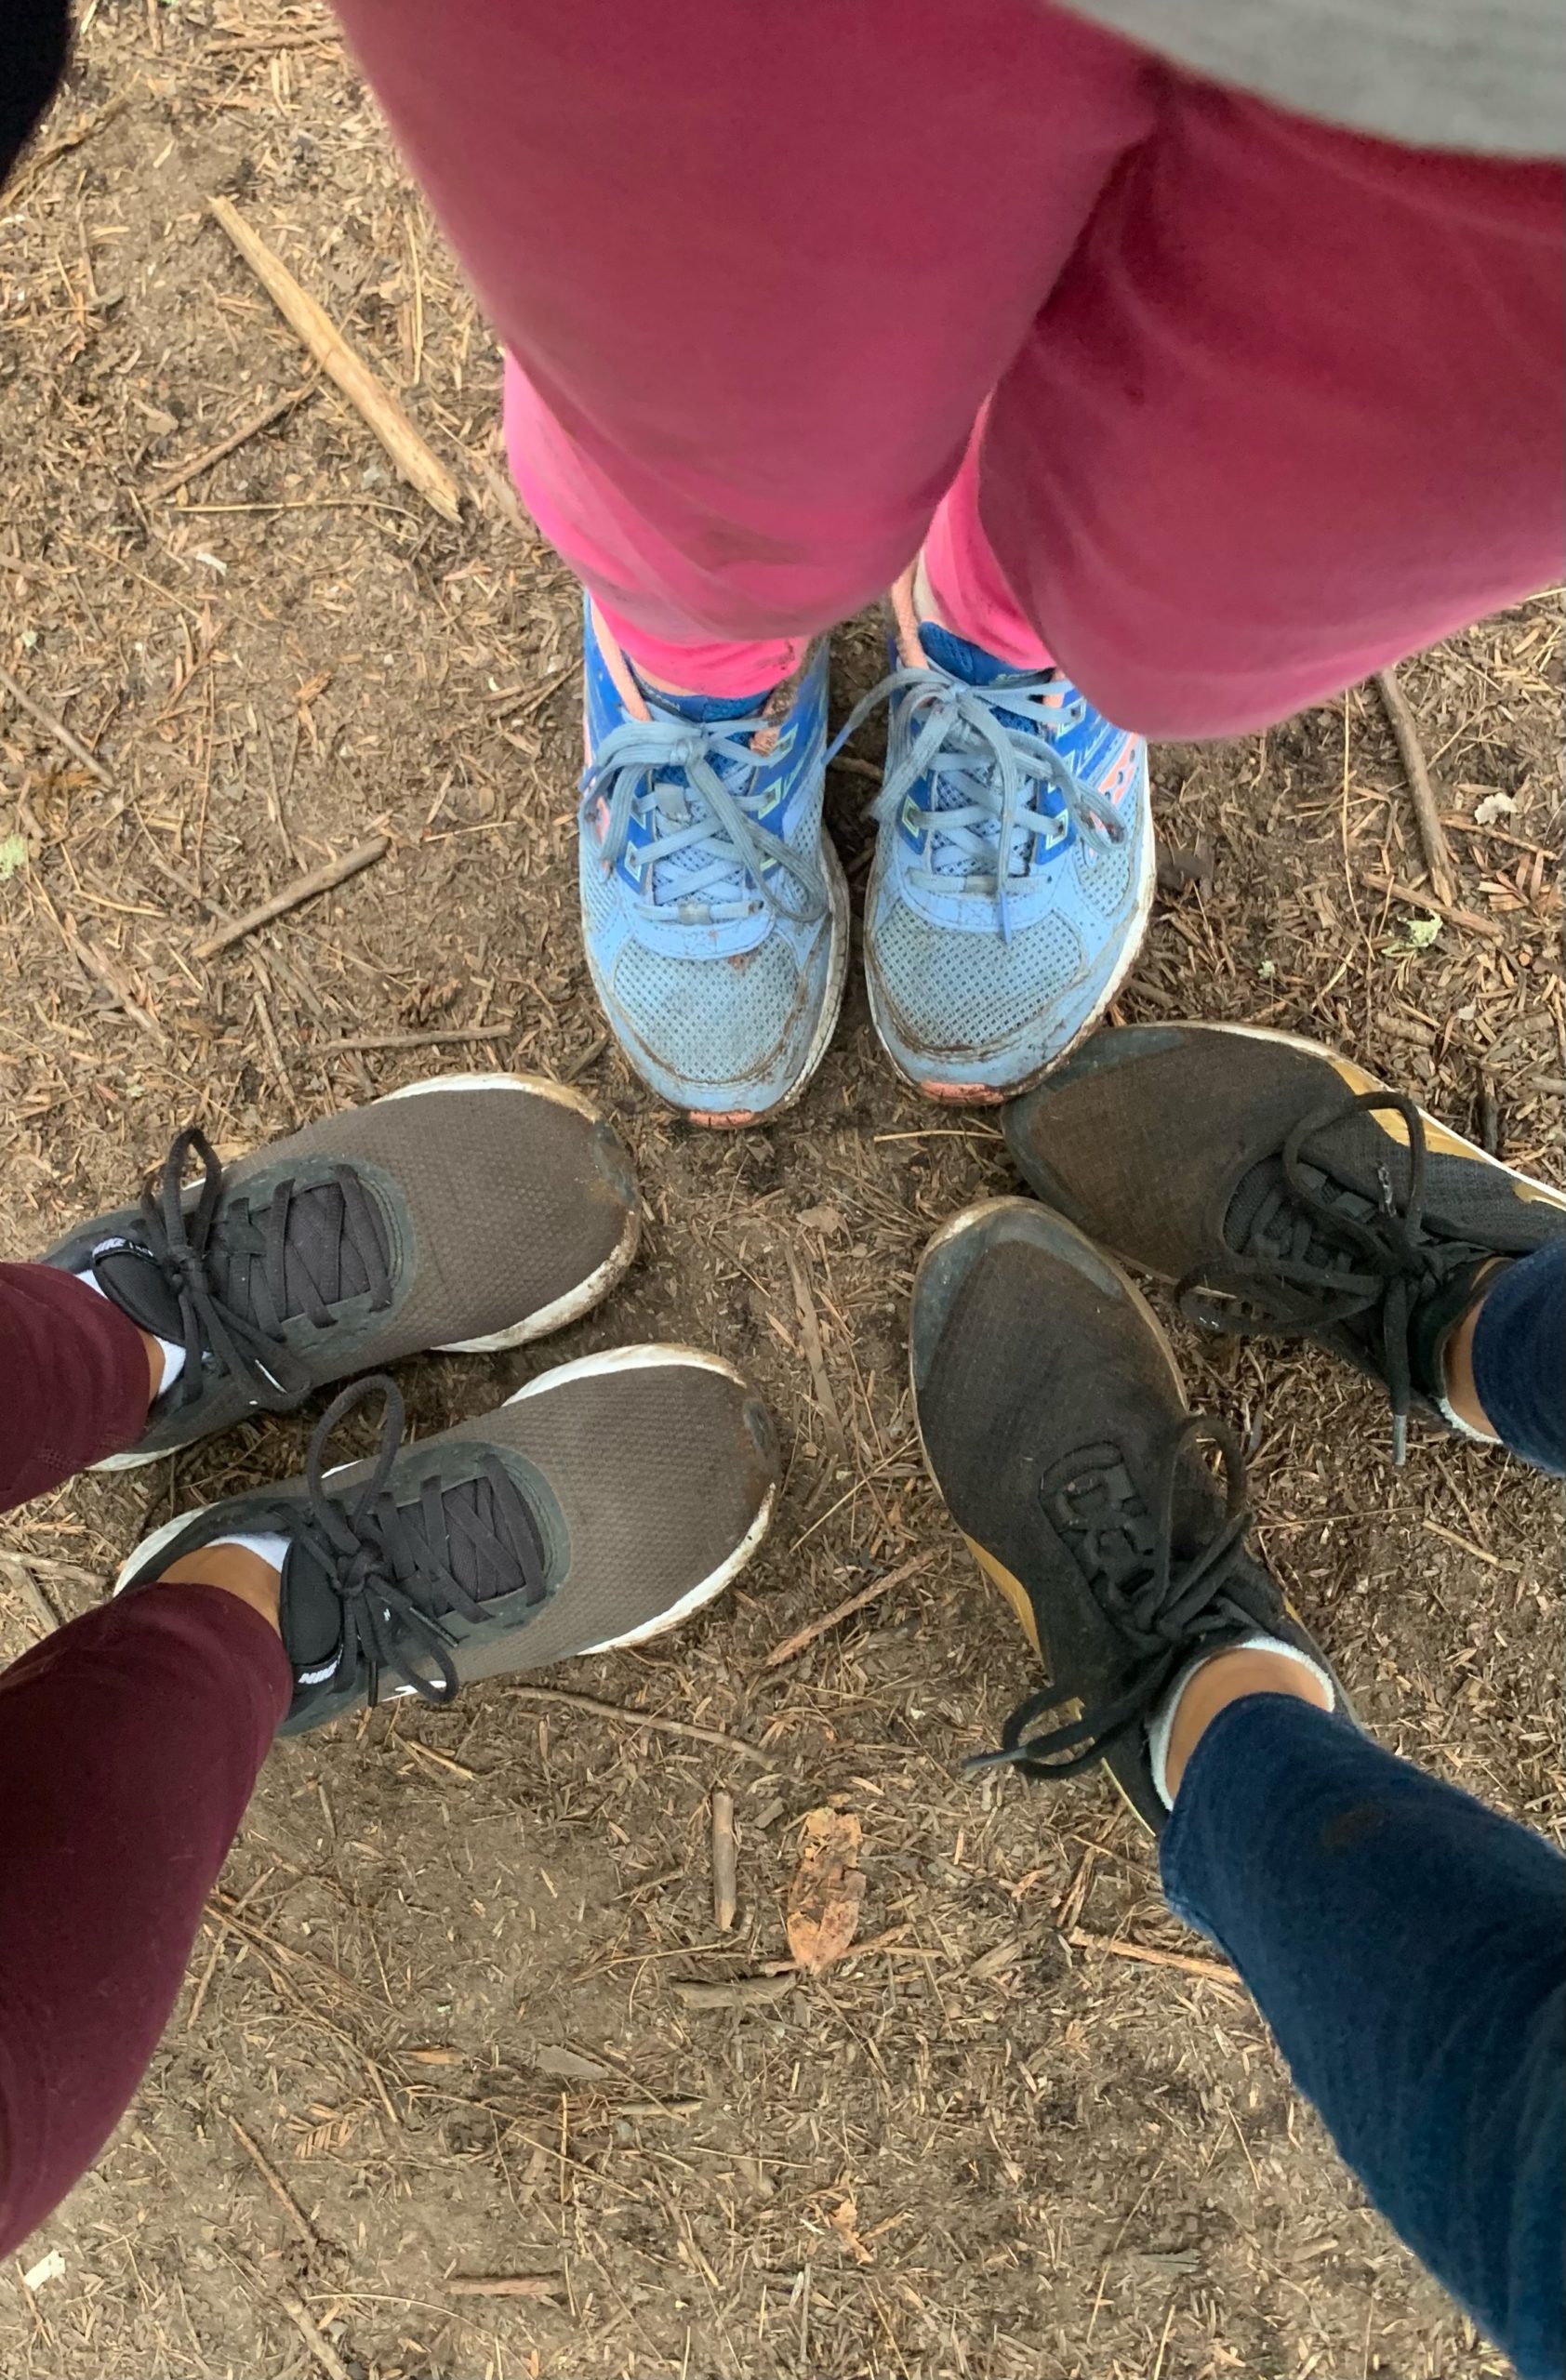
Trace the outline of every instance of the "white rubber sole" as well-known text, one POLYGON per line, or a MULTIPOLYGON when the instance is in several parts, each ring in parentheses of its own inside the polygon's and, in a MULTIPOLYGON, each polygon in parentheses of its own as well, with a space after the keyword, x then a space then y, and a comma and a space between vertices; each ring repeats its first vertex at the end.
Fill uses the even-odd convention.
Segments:
MULTIPOLYGON (((639 1198, 630 1210, 622 1237, 608 1258, 573 1289, 510 1327, 463 1342, 440 1343, 426 1353, 484 1354, 514 1349, 565 1328, 591 1311, 610 1294, 633 1263, 641 1238, 642 1214, 639 1198)), ((495 1073, 442 1076, 405 1086, 368 1104, 376 1104, 440 1092, 509 1089, 549 1099, 577 1113, 594 1124, 604 1120, 599 1108, 584 1095, 546 1077, 495 1073)), ((151 1453, 132 1451, 111 1455, 89 1467, 96 1472, 128 1471, 149 1466, 183 1448, 151 1453)))
MULTIPOLYGON (((708 1351, 670 1343, 649 1343, 619 1347, 573 1361, 540 1375, 505 1400, 507 1406, 543 1395, 569 1382, 617 1371, 695 1367, 717 1372, 749 1392, 750 1384, 738 1369, 708 1351)), ((775 1482, 743 1539, 719 1565, 664 1611, 634 1630, 578 1649, 571 1658, 582 1658, 646 1642, 674 1629, 720 1594, 749 1565, 770 1531, 779 1493, 775 1482)), ((117 1575, 111 1594, 119 1594, 133 1573, 139 1571, 208 1506, 183 1512, 153 1531, 132 1551, 117 1575)))
MULTIPOLYGON (((883 1049, 898 1078, 936 1106, 957 1108, 967 1106, 991 1107, 1001 1105, 1038 1087, 1099 1025, 1135 967, 1146 938, 1156 892, 1157 850, 1149 798, 1133 914, 1124 947, 1108 984, 1090 1014, 1043 1064, 1003 1089, 976 1084, 948 1091, 934 1091, 904 1064, 895 1048, 883 1016, 875 981, 867 958, 866 981, 872 1023, 883 1049)), ((876 896, 873 877, 866 905, 876 896)))

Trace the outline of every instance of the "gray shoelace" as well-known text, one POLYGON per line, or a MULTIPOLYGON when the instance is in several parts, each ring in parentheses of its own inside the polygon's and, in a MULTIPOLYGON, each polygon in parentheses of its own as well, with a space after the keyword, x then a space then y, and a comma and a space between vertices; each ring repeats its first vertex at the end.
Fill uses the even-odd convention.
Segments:
POLYGON ((597 834, 599 865, 608 873, 627 858, 642 892, 642 913, 666 923, 715 923, 750 913, 758 905, 796 923, 810 924, 826 914, 829 903, 826 883, 815 862, 761 826, 753 813, 757 780, 768 756, 753 743, 776 724, 760 715, 698 722, 656 712, 648 721, 626 720, 608 733, 582 778, 581 824, 597 834), (646 842, 633 846, 630 827, 638 821, 650 829, 646 842), (595 816, 601 801, 608 813, 601 829, 595 816))
POLYGON ((1046 699, 1059 693, 1060 681, 1048 673, 999 684, 974 685, 933 666, 902 665, 859 701, 828 751, 829 763, 878 705, 908 692, 912 733, 901 762, 886 776, 870 812, 880 825, 894 820, 910 787, 928 775, 935 789, 935 804, 925 811, 928 856, 938 840, 945 845, 951 863, 944 869, 931 865, 919 874, 927 890, 949 889, 953 877, 996 901, 1002 939, 1010 941, 1009 892, 1030 872, 1037 853, 1062 843, 1072 827, 1109 843, 1122 843, 1128 829, 1111 801, 1078 776, 1055 745, 1063 714, 1046 699))

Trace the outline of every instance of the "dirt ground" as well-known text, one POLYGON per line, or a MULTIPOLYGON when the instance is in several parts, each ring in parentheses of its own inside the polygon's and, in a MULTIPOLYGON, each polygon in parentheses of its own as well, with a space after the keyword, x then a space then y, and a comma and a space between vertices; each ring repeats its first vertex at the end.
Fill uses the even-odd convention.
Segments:
MULTIPOLYGON (((651 1216, 645 1254, 605 1311, 527 1355, 427 1360, 402 1376, 417 1431, 482 1408, 547 1365, 627 1339, 684 1337, 749 1366, 776 1414, 790 1462, 780 1526, 737 1594, 675 1639, 427 1712, 403 1702, 271 1761, 148 2079, 101 2162, 0 2282, 0 2369, 8 2378, 316 2373, 376 2380, 806 2374, 1015 2380, 1477 2376, 1504 2370, 1367 2208, 1290 2084, 1247 1998, 1163 1911, 1147 1845, 1100 1782, 1056 1793, 960 1774, 1029 1683, 1018 1638, 982 1590, 917 1462, 902 1363, 905 1300, 922 1241, 961 1202, 1014 1185, 994 1125, 920 1106, 880 1057, 859 987, 808 1100, 776 1134, 703 1137, 663 1112, 607 1048, 578 948, 572 843, 578 696, 573 585, 516 514, 498 463, 497 354, 323 14, 201 0, 92 0, 71 88, 0 209, 0 665, 100 760, 106 782, 0 694, 0 1251, 20 1257, 133 1189, 192 1117, 232 1153, 305 1117, 442 1069, 549 1069, 593 1092, 635 1146, 651 1216), (297 343, 203 207, 227 191, 392 384, 463 491, 455 529, 401 483, 357 416, 322 387, 170 496, 159 483, 309 377, 297 343), (678 1988, 768 1976, 804 1812, 828 1804, 862 1824, 863 1947, 826 1974, 713 2008, 678 1988), (379 828, 391 851, 340 892, 204 960, 210 925, 379 828), (739 1922, 714 1931, 707 1841, 714 1787, 737 1807, 739 1922), (882 1576, 887 1591, 781 1664, 768 1650, 882 1576), (499 2276, 537 2285, 508 2297, 453 2285, 499 2276), (20 2275, 56 2247, 64 2270, 28 2290, 20 2275)), ((1370 879, 1423 880, 1406 781, 1374 689, 1243 744, 1156 754, 1159 826, 1196 879, 1166 890, 1120 1014, 1262 1020, 1336 1042, 1527 1169, 1556 1174, 1563 1065, 1555 879, 1559 602, 1547 597, 1403 670, 1461 864, 1460 911, 1430 938, 1370 879)), ((1559 1541, 1556 1496, 1520 1467, 1422 1431, 1400 1477, 1379 1395, 1312 1356, 1250 1347, 1211 1366, 1181 1329, 1193 1380, 1247 1435, 1266 1549, 1385 1739, 1534 1824, 1558 1824, 1559 1541)), ((0 1655, 97 1600, 105 1568, 168 1512, 299 1467, 312 1416, 258 1422, 153 1473, 83 1481, 10 1518, 0 1537, 0 1655)), ((833 782, 833 828, 862 883, 869 749, 833 782)), ((838 639, 838 714, 880 668, 868 620, 838 639)))

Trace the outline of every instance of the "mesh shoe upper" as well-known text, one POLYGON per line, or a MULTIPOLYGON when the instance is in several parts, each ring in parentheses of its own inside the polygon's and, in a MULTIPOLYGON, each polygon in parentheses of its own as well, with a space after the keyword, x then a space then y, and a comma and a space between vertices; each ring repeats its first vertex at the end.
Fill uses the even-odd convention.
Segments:
POLYGON ((1151 849, 1145 747, 1100 718, 1059 671, 1012 672, 945 631, 923 627, 920 660, 903 660, 850 721, 845 735, 876 699, 891 700, 886 777, 873 810, 881 828, 866 908, 866 968, 876 1026, 902 1072, 924 1089, 993 1099, 1020 1087, 1062 1055, 1101 1011, 1134 959, 1151 893, 1151 849))
POLYGON ((822 829, 828 654, 821 644, 797 683, 750 706, 665 702, 640 688, 589 607, 584 630, 589 755, 578 839, 585 944, 594 984, 612 1028, 640 1075, 670 1103, 714 1120, 749 1120, 776 1110, 797 1093, 824 1051, 838 1010, 846 954, 846 894, 837 859, 822 829))
POLYGON ((174 1561, 222 1538, 262 1532, 286 1538, 279 1620, 298 1686, 285 1733, 317 1725, 386 1691, 445 1700, 460 1684, 653 1635, 697 1609, 742 1567, 763 1536, 775 1499, 778 1456, 769 1420, 742 1378, 718 1359, 678 1347, 618 1348, 537 1377, 503 1407, 415 1444, 402 1443, 402 1404, 393 1382, 378 1375, 342 1393, 316 1427, 305 1475, 190 1513, 144 1540, 121 1572, 121 1592, 151 1583, 174 1561), (359 1407, 378 1397, 385 1409, 372 1460, 351 1461, 359 1407))
POLYGON ((156 1187, 140 1204, 92 1219, 49 1250, 43 1261, 76 1272, 91 1266, 100 1286, 140 1327, 185 1346, 187 1362, 134 1452, 138 1460, 189 1443, 258 1408, 289 1409, 320 1385, 427 1348, 519 1342, 592 1302, 631 1258, 640 1210, 629 1157, 617 1138, 577 1095, 541 1081, 498 1076, 448 1078, 328 1117, 223 1169, 198 1130, 177 1138, 156 1187), (192 1153, 204 1163, 200 1191, 181 1179, 192 1153))

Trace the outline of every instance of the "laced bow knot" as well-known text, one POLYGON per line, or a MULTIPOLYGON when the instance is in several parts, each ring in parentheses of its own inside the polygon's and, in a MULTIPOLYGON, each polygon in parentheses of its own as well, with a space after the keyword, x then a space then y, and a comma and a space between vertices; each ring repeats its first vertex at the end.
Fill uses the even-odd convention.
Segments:
POLYGON ((1488 1251, 1433 1235, 1425 1224, 1427 1148, 1423 1115, 1408 1094, 1376 1089, 1316 1108, 1294 1123, 1279 1153, 1279 1186, 1257 1207, 1240 1250, 1191 1268, 1176 1287, 1181 1310, 1197 1324, 1240 1335, 1301 1335, 1371 1317, 1379 1339, 1392 1415, 1394 1464, 1406 1461, 1407 1421, 1413 1397, 1413 1339, 1421 1301, 1488 1251), (1408 1161, 1406 1186, 1400 1197, 1386 1162, 1376 1169, 1378 1200, 1335 1187, 1326 1160, 1313 1167, 1307 1152, 1320 1132, 1355 1114, 1394 1113, 1405 1128, 1408 1161))
POLYGON ((352 1166, 335 1166, 329 1182, 299 1189, 290 1179, 277 1183, 259 1220, 223 1212, 224 1170, 205 1133, 193 1124, 177 1134, 159 1174, 141 1197, 138 1236, 103 1243, 93 1258, 128 1251, 152 1263, 175 1302, 186 1364, 169 1394, 175 1410, 196 1399, 215 1370, 241 1382, 256 1408, 290 1411, 309 1394, 312 1375, 285 1342, 285 1321, 300 1312, 326 1328, 332 1299, 344 1295, 344 1258, 350 1250, 362 1272, 372 1311, 390 1305, 393 1287, 370 1196, 352 1166), (289 1237, 289 1226, 302 1201, 325 1193, 338 1199, 328 1222, 318 1214, 305 1236, 289 1237), (185 1172, 192 1155, 202 1166, 202 1183, 192 1205, 185 1204, 185 1172))
POLYGON ((344 1388, 323 1414, 312 1436, 305 1467, 306 1497, 288 1515, 294 1541, 319 1569, 342 1609, 342 1641, 335 1668, 365 1668, 368 1701, 377 1702, 383 1671, 398 1676, 405 1689, 433 1704, 448 1704, 459 1687, 453 1654, 458 1640, 431 1605, 434 1600, 471 1623, 483 1619, 482 1580, 541 1598, 545 1560, 537 1526, 519 1488, 491 1451, 480 1453, 477 1480, 445 1485, 433 1476, 400 1507, 391 1490, 391 1474, 402 1446, 406 1416, 401 1393, 389 1375, 374 1375, 344 1388), (376 1448, 365 1476, 346 1502, 329 1491, 327 1455, 334 1436, 349 1415, 378 1396, 383 1408, 376 1448), (464 1517, 445 1512, 445 1497, 472 1487, 486 1495, 464 1517), (471 1582, 458 1574, 458 1553, 467 1555, 471 1582))
POLYGON ((598 865, 606 877, 629 855, 634 826, 650 830, 635 853, 633 872, 642 890, 641 908, 650 919, 696 902, 712 909, 740 911, 760 906, 798 925, 816 922, 829 908, 829 890, 814 860, 760 825, 758 779, 768 761, 776 723, 763 714, 693 722, 657 710, 646 720, 626 719, 609 732, 580 778, 580 820, 599 836, 598 865))
POLYGON ((1144 1502, 1118 1448, 1107 1444, 1083 1447, 1055 1466, 1041 1484, 1040 1496, 1123 1642, 1128 1658, 1124 1684, 1108 1702, 1046 1727, 1038 1725, 1080 1698, 1070 1685, 1052 1686, 1029 1697, 1010 1714, 999 1750, 975 1756, 964 1765, 974 1771, 1013 1765, 1036 1777, 1069 1776, 1093 1764, 1145 1722, 1177 1668, 1204 1637, 1226 1641, 1255 1624, 1228 1591, 1252 1516, 1243 1458, 1235 1434, 1221 1417, 1192 1413, 1172 1434, 1159 1462, 1154 1494, 1144 1502), (1175 1557, 1174 1512, 1182 1461, 1190 1447, 1203 1439, 1218 1452, 1225 1491, 1224 1509, 1203 1540, 1175 1557))
POLYGON ((933 885, 962 879, 996 900, 1002 940, 1011 939, 1010 899, 1032 867, 1036 853, 1064 843, 1073 829, 1105 845, 1122 845, 1130 830, 1111 800, 1079 776, 1056 747, 1058 729, 1078 714, 1058 708, 1060 680, 1053 671, 997 683, 974 684, 925 665, 901 664, 860 700, 828 750, 829 764, 877 706, 907 692, 915 726, 901 761, 887 774, 869 809, 879 824, 893 820, 909 788, 925 775, 936 783, 936 806, 923 813, 926 857, 937 839, 946 844, 956 865, 946 874, 927 869, 933 885), (1052 792, 1059 806, 1046 806, 1052 792))

